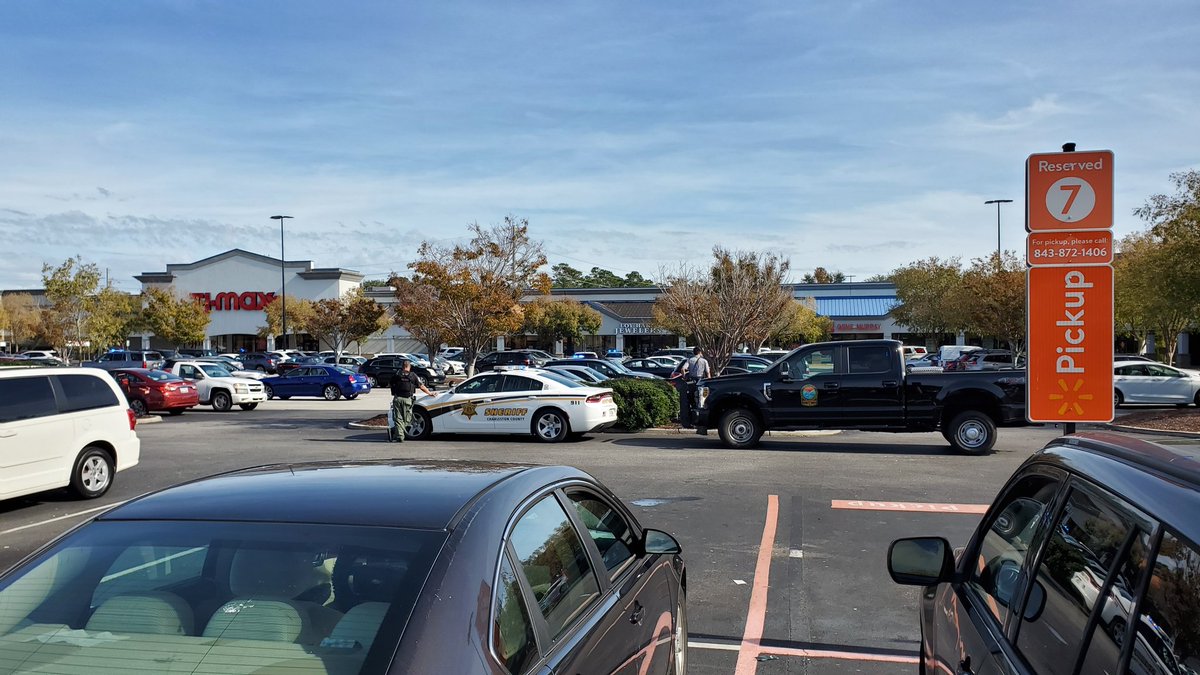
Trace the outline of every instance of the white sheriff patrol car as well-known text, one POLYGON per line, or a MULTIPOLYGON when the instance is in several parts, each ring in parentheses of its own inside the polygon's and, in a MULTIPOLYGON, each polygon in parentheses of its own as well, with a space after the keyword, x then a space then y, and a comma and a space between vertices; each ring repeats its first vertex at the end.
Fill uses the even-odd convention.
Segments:
POLYGON ((611 389, 583 385, 555 372, 540 369, 500 367, 495 371, 476 375, 447 392, 418 399, 415 403, 408 438, 424 439, 435 433, 530 434, 542 442, 559 442, 571 436, 603 430, 616 424, 618 413, 611 389))

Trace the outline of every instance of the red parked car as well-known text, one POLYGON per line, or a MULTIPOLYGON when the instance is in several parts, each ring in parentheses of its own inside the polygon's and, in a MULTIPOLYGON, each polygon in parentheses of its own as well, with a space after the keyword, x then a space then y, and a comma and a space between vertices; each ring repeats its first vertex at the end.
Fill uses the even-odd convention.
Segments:
POLYGON ((150 411, 165 411, 172 415, 182 414, 185 410, 199 404, 199 394, 195 385, 172 374, 159 370, 137 369, 119 369, 111 372, 128 400, 131 408, 138 416, 144 416, 150 411))

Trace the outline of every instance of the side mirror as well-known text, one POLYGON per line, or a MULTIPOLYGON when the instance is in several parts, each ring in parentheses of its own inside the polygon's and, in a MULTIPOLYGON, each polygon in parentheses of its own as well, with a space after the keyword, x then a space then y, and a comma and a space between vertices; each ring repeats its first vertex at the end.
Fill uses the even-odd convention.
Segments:
POLYGON ((678 554, 683 551, 678 541, 671 535, 663 531, 652 529, 644 529, 640 543, 640 553, 644 555, 649 554, 678 554))
POLYGON ((790 370, 789 364, 785 361, 780 363, 780 372, 781 380, 786 382, 791 381, 790 370))
POLYGON ((930 586, 951 580, 954 572, 954 562, 950 545, 946 539, 939 537, 921 537, 895 540, 888 549, 888 571, 894 582, 905 585, 930 586))
POLYGON ((1024 608, 1023 617, 1026 621, 1036 621, 1041 615, 1046 603, 1046 594, 1044 586, 1035 579, 1032 583, 1024 608))

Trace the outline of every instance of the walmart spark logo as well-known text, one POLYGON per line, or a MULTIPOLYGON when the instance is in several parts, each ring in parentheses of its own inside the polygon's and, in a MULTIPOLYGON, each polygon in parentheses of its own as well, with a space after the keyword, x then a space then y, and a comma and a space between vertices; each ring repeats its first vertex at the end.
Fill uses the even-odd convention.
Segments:
POLYGON ((1077 379, 1071 388, 1064 379, 1059 379, 1057 383, 1062 393, 1052 393, 1048 395, 1050 401, 1063 401, 1057 411, 1057 415, 1063 415, 1069 410, 1078 416, 1083 416, 1085 411, 1079 401, 1090 401, 1094 399, 1093 394, 1078 393, 1085 383, 1083 379, 1077 379))

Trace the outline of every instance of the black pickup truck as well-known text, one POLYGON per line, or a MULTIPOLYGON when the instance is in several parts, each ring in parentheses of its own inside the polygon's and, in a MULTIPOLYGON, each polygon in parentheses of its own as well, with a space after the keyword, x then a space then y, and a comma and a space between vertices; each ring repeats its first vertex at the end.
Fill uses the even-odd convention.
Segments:
POLYGON ((725 445, 732 448, 755 447, 765 430, 848 429, 893 432, 926 432, 939 430, 954 448, 969 454, 986 454, 994 446, 998 427, 1025 425, 1025 372, 1021 370, 941 373, 906 373, 899 340, 860 340, 806 345, 781 358, 767 371, 716 377, 698 382, 695 425, 699 428, 717 428, 725 445))

